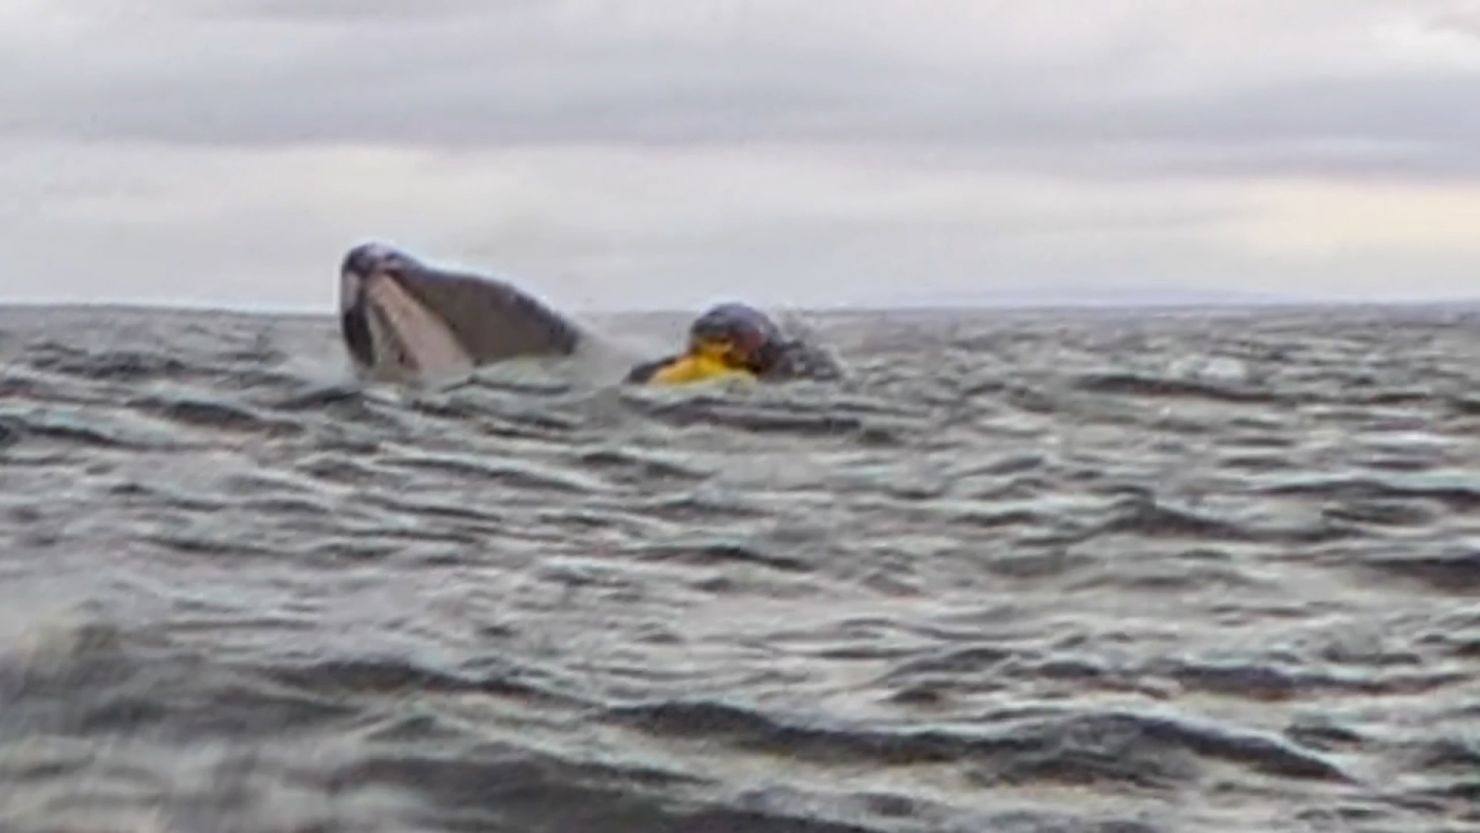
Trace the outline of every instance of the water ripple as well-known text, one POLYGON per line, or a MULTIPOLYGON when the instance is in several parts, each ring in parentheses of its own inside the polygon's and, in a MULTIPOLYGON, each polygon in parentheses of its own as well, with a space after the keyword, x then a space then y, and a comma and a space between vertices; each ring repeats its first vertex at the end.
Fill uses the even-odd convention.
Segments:
POLYGON ((351 382, 330 319, 130 310, 0 310, 0 587, 0 829, 7 831, 326 831, 477 830, 860 833, 1480 830, 1480 617, 1473 602, 1480 583, 1480 317, 1460 311, 1349 308, 1338 310, 829 314, 816 326, 851 364, 843 383, 655 391, 592 383, 589 369, 534 365, 487 373, 451 390, 392 391, 351 382))

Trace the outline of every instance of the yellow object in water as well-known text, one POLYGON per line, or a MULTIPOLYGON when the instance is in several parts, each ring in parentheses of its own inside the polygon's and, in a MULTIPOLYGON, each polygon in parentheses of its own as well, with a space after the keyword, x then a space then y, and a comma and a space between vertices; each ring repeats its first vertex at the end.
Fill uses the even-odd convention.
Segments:
POLYGON ((653 384, 681 384, 731 378, 752 380, 756 376, 746 368, 735 366, 729 358, 730 352, 727 344, 721 345, 702 345, 658 370, 649 381, 653 384))

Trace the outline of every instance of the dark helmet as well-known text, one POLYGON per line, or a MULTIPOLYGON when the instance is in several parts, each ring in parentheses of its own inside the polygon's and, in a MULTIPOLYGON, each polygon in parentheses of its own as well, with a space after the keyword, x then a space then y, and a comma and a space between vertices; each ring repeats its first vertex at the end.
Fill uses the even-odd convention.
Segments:
POLYGON ((765 314, 745 304, 732 302, 716 305, 697 318, 690 327, 690 346, 707 342, 728 341, 733 347, 737 360, 753 369, 762 369, 770 352, 781 340, 780 330, 765 314))

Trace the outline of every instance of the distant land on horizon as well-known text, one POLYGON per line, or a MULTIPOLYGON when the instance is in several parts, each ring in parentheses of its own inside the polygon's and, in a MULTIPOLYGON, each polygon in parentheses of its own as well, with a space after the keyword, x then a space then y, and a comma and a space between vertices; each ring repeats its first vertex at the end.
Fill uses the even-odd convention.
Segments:
POLYGON ((1147 287, 1068 287, 1048 290, 994 288, 959 292, 900 295, 890 298, 838 305, 851 308, 966 308, 984 308, 1145 307, 1250 306, 1322 303, 1321 299, 1234 290, 1211 290, 1147 287))

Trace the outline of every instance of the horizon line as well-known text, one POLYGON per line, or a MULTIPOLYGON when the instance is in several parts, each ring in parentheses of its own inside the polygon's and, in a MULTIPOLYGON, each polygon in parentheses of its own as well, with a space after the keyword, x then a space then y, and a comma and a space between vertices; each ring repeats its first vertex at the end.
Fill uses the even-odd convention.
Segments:
MULTIPOLYGON (((1145 300, 1119 302, 1091 301, 973 301, 964 303, 947 301, 863 302, 826 305, 788 304, 761 304, 775 310, 815 314, 846 313, 1036 311, 1161 311, 1228 310, 1276 308, 1335 308, 1380 307, 1415 308, 1447 306, 1467 307, 1480 306, 1480 295, 1474 296, 1427 299, 1368 299, 1269 297, 1145 300)), ((334 308, 265 305, 231 306, 199 301, 140 301, 118 300, 86 301, 47 300, 0 300, 0 311, 19 310, 75 310, 181 313, 211 313, 271 317, 334 317, 337 312, 334 308)), ((655 307, 571 308, 567 313, 574 316, 690 314, 693 308, 655 307)))

